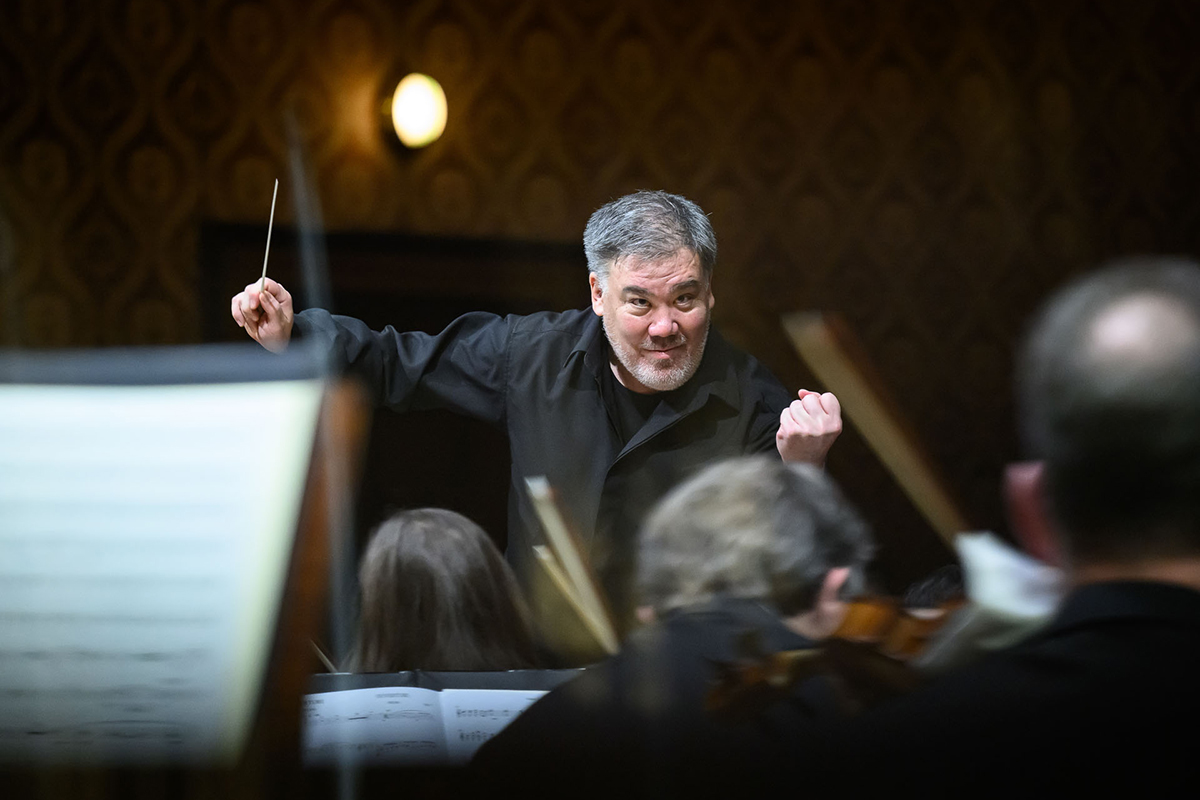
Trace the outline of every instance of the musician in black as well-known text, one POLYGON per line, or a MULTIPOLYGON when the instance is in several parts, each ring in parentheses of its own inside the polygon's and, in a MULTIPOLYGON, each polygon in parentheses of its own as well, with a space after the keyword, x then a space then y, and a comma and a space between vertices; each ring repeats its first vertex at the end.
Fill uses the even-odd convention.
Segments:
POLYGON ((1039 509, 1045 525, 1057 534, 1071 590, 1049 627, 1023 643, 986 658, 915 693, 866 713, 845 728, 821 728, 794 740, 790 764, 780 766, 845 789, 920 786, 967 796, 1045 794, 1064 788, 1144 789, 1148 784, 1194 786, 1196 755, 1192 722, 1200 716, 1200 398, 1200 265, 1178 260, 1148 258, 1111 266, 1088 276, 1056 296, 1038 318, 1024 346, 1018 370, 1019 425, 1030 454, 1041 461, 1040 479, 1021 485, 1026 508, 1039 509))
POLYGON ((724 699, 713 693, 727 673, 785 651, 809 651, 838 627, 847 607, 842 597, 858 594, 873 547, 867 528, 822 470, 761 456, 716 463, 668 494, 647 518, 638 542, 638 594, 654 622, 630 635, 620 653, 549 693, 480 750, 475 763, 476 777, 486 785, 495 779, 518 793, 608 797, 736 796, 742 772, 777 750, 793 725, 838 716, 844 711, 839 692, 821 676, 775 690, 770 681, 724 699))
POLYGON ((325 341, 342 364, 365 381, 378 403, 399 411, 441 407, 486 421, 508 433, 512 455, 507 556, 524 582, 528 580, 537 521, 524 489, 523 478, 544 474, 557 490, 565 513, 592 552, 620 619, 630 616, 631 541, 645 510, 680 480, 716 459, 749 453, 778 452, 784 460, 821 464, 842 426, 836 397, 802 390, 795 400, 759 361, 728 344, 711 326, 716 239, 707 217, 691 200, 662 192, 638 192, 605 205, 589 219, 583 240, 589 265, 590 309, 507 317, 478 313, 464 315, 439 334, 371 330, 360 321, 313 309, 293 316, 291 295, 275 281, 252 284, 232 299, 232 317, 269 350, 283 349, 293 334, 325 341))

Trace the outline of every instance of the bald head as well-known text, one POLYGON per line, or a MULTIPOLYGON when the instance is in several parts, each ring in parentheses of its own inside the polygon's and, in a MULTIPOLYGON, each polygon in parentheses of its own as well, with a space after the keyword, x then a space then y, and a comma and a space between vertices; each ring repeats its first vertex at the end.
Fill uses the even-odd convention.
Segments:
POLYGON ((1089 332, 1086 355, 1100 370, 1118 372, 1125 370, 1155 373, 1174 371, 1197 345, 1198 334, 1197 321, 1185 304, 1171 296, 1160 293, 1145 292, 1116 301, 1098 313, 1089 332))
POLYGON ((1021 429, 1031 454, 1046 461, 1052 506, 1077 560, 1170 556, 1200 552, 1200 265, 1180 260, 1143 260, 1113 265, 1090 275, 1056 295, 1037 319, 1023 349, 1019 375, 1021 429))

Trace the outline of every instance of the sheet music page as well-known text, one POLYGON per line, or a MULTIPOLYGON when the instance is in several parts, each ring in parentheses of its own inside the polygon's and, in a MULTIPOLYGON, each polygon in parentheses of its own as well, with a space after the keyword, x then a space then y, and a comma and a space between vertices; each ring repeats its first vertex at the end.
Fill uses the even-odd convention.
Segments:
POLYGON ((174 386, 0 385, 0 757, 7 760, 129 762, 229 760, 239 753, 258 703, 305 482, 323 389, 320 380, 174 386))
POLYGON ((409 764, 461 765, 467 763, 482 744, 500 731, 546 692, 537 690, 454 689, 434 690, 411 687, 389 687, 337 691, 307 695, 304 702, 304 756, 306 764, 328 766, 341 763, 402 765, 409 764))
POLYGON ((439 692, 410 686, 348 690, 307 695, 304 700, 304 759, 307 766, 328 766, 343 763, 404 765, 421 764, 442 764, 446 762, 446 746, 439 692))
POLYGON ((447 758, 451 764, 466 764, 482 744, 505 728, 508 724, 547 692, 535 690, 452 689, 443 689, 441 693, 442 710, 447 748, 447 758))

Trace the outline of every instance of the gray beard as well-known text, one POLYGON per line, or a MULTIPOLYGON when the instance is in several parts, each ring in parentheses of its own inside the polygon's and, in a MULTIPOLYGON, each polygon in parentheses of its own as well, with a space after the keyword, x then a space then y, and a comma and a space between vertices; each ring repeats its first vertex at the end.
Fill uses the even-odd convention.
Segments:
MULTIPOLYGON (((606 337, 611 349, 615 353, 620 364, 642 385, 655 391, 671 391, 679 388, 692 378, 698 368, 703 356, 711 323, 711 316, 705 327, 702 339, 696 349, 682 362, 663 369, 656 368, 652 363, 639 360, 636 352, 616 336, 614 331, 610 329, 609 316, 601 316, 606 337)), ((686 340, 681 336, 681 340, 686 344, 686 340)))

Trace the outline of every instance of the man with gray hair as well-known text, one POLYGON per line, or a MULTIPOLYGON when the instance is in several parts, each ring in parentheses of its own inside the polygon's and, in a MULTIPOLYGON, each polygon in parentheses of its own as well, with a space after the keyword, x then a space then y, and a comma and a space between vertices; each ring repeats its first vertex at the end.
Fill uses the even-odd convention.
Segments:
POLYGON ((573 796, 706 796, 773 751, 785 730, 842 713, 835 687, 821 677, 798 683, 764 706, 724 715, 706 708, 710 693, 728 667, 757 656, 812 649, 838 627, 846 610, 844 595, 857 591, 874 548, 866 526, 822 470, 759 456, 729 460, 712 465, 668 494, 648 516, 639 538, 638 585, 652 623, 632 634, 620 653, 543 697, 480 751, 475 764, 482 779, 516 773, 518 785, 538 796, 543 782, 573 796))
POLYGON ((795 400, 759 362, 728 344, 710 327, 717 242, 707 216, 690 200, 663 192, 638 192, 609 203, 593 214, 584 234, 592 309, 503 317, 480 313, 463 315, 439 334, 370 330, 362 322, 315 309, 293 316, 291 295, 275 281, 252 284, 232 299, 231 314, 250 336, 271 350, 283 349, 293 333, 324 340, 345 367, 365 380, 378 403, 396 410, 443 408, 483 420, 506 430, 512 455, 507 555, 523 581, 529 580, 538 521, 522 485, 525 477, 544 474, 555 488, 564 511, 591 550, 619 618, 630 614, 631 539, 644 510, 678 481, 714 459, 775 450, 786 460, 820 464, 841 429, 840 409, 834 395, 802 391, 795 400))
POLYGON ((810 465, 786 464, 760 457, 731 460, 715 464, 666 496, 646 519, 639 543, 638 578, 639 596, 643 606, 661 620, 673 612, 731 601, 750 600, 757 609, 771 608, 789 629, 813 641, 827 637, 840 624, 844 609, 843 596, 859 594, 864 582, 863 570, 872 553, 872 542, 862 521, 823 473, 810 465))
POLYGON ((1040 477, 1010 487, 1031 522, 1057 537, 1070 590, 1050 625, 1023 643, 988 656, 908 696, 868 712, 842 730, 824 729, 795 740, 792 755, 798 769, 846 790, 847 784, 956 786, 956 794, 1041 794, 1093 785, 1111 795, 1120 787, 1144 795, 1148 780, 1195 790, 1195 721, 1200 715, 1200 406, 1200 264, 1177 259, 1145 258, 1114 264, 1084 277, 1055 296, 1034 323, 1018 362, 1018 415, 1026 449, 1041 465, 1040 477), (871 753, 873 773, 854 769, 864 753, 871 753))

